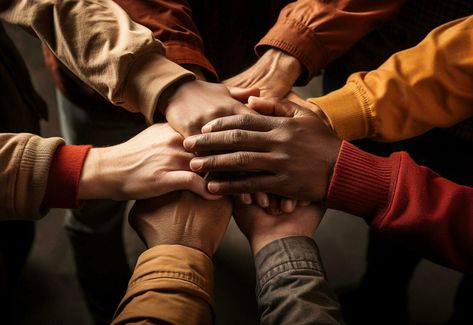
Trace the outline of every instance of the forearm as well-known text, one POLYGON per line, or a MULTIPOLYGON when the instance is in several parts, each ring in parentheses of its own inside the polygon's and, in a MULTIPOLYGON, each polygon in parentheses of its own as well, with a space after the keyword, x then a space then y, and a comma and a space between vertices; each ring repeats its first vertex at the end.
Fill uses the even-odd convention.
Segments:
POLYGON ((155 39, 148 29, 131 21, 127 14, 112 0, 66 0, 62 1, 44 0, 33 1, 21 0, 14 2, 5 10, 0 13, 0 18, 28 29, 35 33, 71 71, 99 93, 113 103, 134 112, 140 112, 144 114, 149 123, 153 122, 154 113, 159 96, 164 89, 177 80, 193 74, 166 59, 164 55, 164 45, 155 39))
POLYGON ((316 244, 310 237, 287 237, 273 241, 261 249, 255 256, 255 263, 257 275, 257 291, 258 303, 261 319, 261 324, 343 324, 339 305, 327 282, 316 244))
POLYGON ((282 10, 277 22, 256 47, 256 51, 260 55, 269 47, 277 48, 291 55, 299 60, 305 68, 303 81, 307 82, 324 67, 347 50, 360 39, 373 29, 381 22, 388 20, 394 16, 404 0, 397 0, 393 1, 387 0, 349 0, 343 1, 299 0, 291 3, 282 10))
POLYGON ((473 272, 473 226, 471 219, 473 212, 473 188, 458 185, 441 177, 429 169, 418 165, 405 153, 397 153, 388 158, 381 158, 364 152, 344 141, 333 175, 327 198, 327 206, 366 218, 366 220, 374 229, 401 241, 412 249, 416 249, 435 260, 464 272, 473 272))
POLYGON ((310 101, 320 106, 327 116, 338 135, 342 138, 348 140, 370 137, 382 141, 396 141, 417 136, 435 127, 449 127, 473 115, 473 94, 470 90, 473 86, 473 58, 470 54, 473 50, 473 17, 467 17, 444 25, 431 32, 418 46, 395 54, 378 69, 367 73, 357 73, 351 76, 344 87, 323 97, 310 99, 310 101))
POLYGON ((210 258, 202 252, 188 247, 177 245, 161 245, 148 250, 140 256, 126 293, 119 305, 112 324, 161 324, 213 324, 213 266, 210 258))

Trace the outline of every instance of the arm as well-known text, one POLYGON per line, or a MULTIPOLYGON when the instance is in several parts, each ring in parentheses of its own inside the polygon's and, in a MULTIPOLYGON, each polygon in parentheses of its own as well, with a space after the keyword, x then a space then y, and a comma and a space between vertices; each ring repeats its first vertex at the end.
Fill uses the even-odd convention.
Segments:
POLYGON ((467 17, 443 25, 433 31, 416 47, 395 54, 376 70, 366 73, 357 73, 351 76, 344 87, 323 97, 308 100, 316 104, 325 112, 338 136, 347 140, 369 137, 383 141, 396 141, 417 136, 435 127, 449 127, 473 115, 473 93, 469 90, 473 89, 473 59, 470 54, 473 50, 473 17, 467 17))
POLYGON ((260 88, 262 97, 285 97, 298 80, 304 84, 311 80, 321 69, 343 53, 380 23, 394 16, 404 0, 351 0, 333 1, 311 0, 298 0, 290 3, 282 10, 276 23, 256 47, 256 51, 260 58, 252 67, 236 76, 225 81, 229 86, 248 87, 255 86, 260 88))
POLYGON ((1 19, 28 29, 38 36, 71 71, 108 100, 131 111, 143 113, 149 123, 154 122, 154 115, 159 97, 168 86, 184 78, 193 78, 193 74, 165 58, 165 51, 162 43, 155 39, 148 29, 131 21, 127 14, 115 3, 109 0, 66 0, 62 1, 44 0, 33 1, 25 0, 12 1, 5 10, 0 12, 1 19))
POLYGON ((182 192, 175 192, 165 196, 137 203, 130 214, 130 223, 150 249, 141 256, 125 296, 118 307, 113 324, 128 324, 133 321, 142 324, 212 324, 214 319, 213 286, 213 269, 211 259, 224 235, 230 219, 230 203, 225 199, 209 202, 200 199, 190 193, 182 192))
POLYGON ((336 164, 327 197, 328 207, 361 216, 367 216, 367 221, 374 229, 398 239, 407 246, 415 248, 435 260, 464 272, 473 272, 473 221, 473 188, 458 185, 441 177, 429 169, 418 165, 405 153, 397 153, 388 158, 377 157, 362 151, 347 142, 344 141, 336 164))
POLYGON ((150 1, 120 0, 115 0, 128 14, 134 21, 148 28, 152 31, 155 38, 162 41, 166 47, 166 57, 170 60, 182 66, 186 66, 190 65, 202 69, 210 79, 217 80, 217 73, 212 65, 205 56, 204 52, 203 41, 193 20, 191 8, 187 0, 154 0, 150 1))
POLYGON ((262 324, 339 324, 343 323, 338 302, 327 283, 318 251, 315 243, 312 238, 322 218, 324 210, 318 206, 298 207, 293 213, 274 216, 267 213, 259 207, 235 203, 234 217, 239 227, 248 239, 255 258, 255 262, 257 281, 257 292, 258 305, 262 324))

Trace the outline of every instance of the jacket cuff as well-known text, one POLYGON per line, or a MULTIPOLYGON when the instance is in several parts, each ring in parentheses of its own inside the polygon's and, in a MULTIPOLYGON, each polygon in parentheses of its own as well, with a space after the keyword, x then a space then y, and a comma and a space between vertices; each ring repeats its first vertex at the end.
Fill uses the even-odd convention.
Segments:
POLYGON ((400 160, 399 156, 392 156, 388 158, 379 157, 365 152, 348 142, 343 141, 337 161, 334 170, 327 196, 327 207, 345 212, 362 217, 369 223, 378 215, 383 214, 388 208, 389 203, 391 199, 400 164, 400 160))
POLYGON ((162 55, 151 50, 149 53, 140 56, 130 69, 129 73, 127 77, 122 98, 117 104, 133 112, 140 112, 144 115, 147 122, 150 125, 154 123, 154 117, 159 98, 163 91, 176 82, 186 77, 194 77, 193 73, 172 62, 162 55))
POLYGON ((324 274, 317 245, 313 239, 305 236, 292 236, 279 239, 272 242, 263 247, 255 256, 254 260, 257 277, 257 290, 258 292, 272 279, 278 275, 286 272, 290 270, 303 269, 308 269, 315 270, 317 273, 324 274))
POLYGON ((78 194, 80 178, 84 162, 89 151, 92 146, 85 146, 63 145, 57 149, 52 162, 49 173, 48 182, 45 195, 42 204, 42 208, 75 208, 79 206, 78 194))
POLYGON ((306 84, 318 73, 321 68, 325 66, 328 61, 327 56, 322 46, 312 30, 306 26, 295 20, 289 19, 279 20, 260 41, 255 48, 257 55, 261 56, 266 50, 269 47, 277 48, 291 55, 299 60, 305 68, 296 85, 301 86, 306 84))
POLYGON ((166 57, 170 60, 180 65, 194 65, 200 67, 203 71, 208 81, 215 82, 219 80, 218 75, 215 69, 210 62, 205 56, 200 49, 190 47, 178 42, 174 41, 169 41, 164 43, 166 47, 166 57))
POLYGON ((354 83, 347 83, 345 86, 324 96, 316 98, 309 98, 308 101, 317 105, 322 109, 329 120, 339 138, 349 141, 369 137, 374 135, 373 119, 368 101, 354 83))

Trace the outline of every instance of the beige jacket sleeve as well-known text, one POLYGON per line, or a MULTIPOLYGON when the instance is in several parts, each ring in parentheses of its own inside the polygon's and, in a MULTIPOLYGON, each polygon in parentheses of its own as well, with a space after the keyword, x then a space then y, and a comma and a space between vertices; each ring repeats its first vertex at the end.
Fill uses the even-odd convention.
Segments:
POLYGON ((204 325, 213 323, 213 265, 211 260, 202 252, 192 248, 178 245, 160 245, 147 250, 140 256, 129 284, 128 289, 117 310, 112 324, 171 324, 204 325))
POLYGON ((30 30, 39 37, 68 68, 90 86, 113 103, 133 112, 142 112, 149 123, 152 123, 158 99, 163 90, 171 84, 186 76, 193 76, 190 72, 165 58, 165 49, 162 43, 154 38, 150 30, 132 21, 119 5, 110 0, 17 0, 12 2, 6 9, 0 12, 0 18, 10 23, 19 25, 30 30))
POLYGON ((35 220, 41 218, 41 204, 46 190, 50 165, 57 147, 64 143, 62 139, 58 138, 53 138, 45 139, 35 135, 29 134, 0 134, 0 216, 1 220, 12 219, 22 219, 35 220))
POLYGON ((326 114, 336 132, 342 139, 351 140, 368 137, 383 141, 398 141, 416 136, 436 127, 449 127, 473 116, 473 16, 450 22, 435 29, 419 44, 412 48, 395 54, 377 69, 369 72, 356 73, 350 76, 345 86, 323 97, 308 100, 319 105, 326 114))

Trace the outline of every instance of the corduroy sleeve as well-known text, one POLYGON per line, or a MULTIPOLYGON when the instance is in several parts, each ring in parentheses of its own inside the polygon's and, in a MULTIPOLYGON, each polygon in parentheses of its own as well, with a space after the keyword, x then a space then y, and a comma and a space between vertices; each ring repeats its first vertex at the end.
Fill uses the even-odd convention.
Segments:
POLYGON ((419 135, 435 127, 450 127, 473 115, 473 55, 473 17, 469 16, 443 25, 434 30, 417 46, 394 55, 375 71, 357 73, 350 76, 345 86, 323 97, 308 99, 313 103, 319 105, 326 114, 338 136, 346 140, 351 140, 369 137, 382 141, 398 141, 419 135))
POLYGON ((115 314, 112 324, 187 324, 213 324, 213 264, 209 257, 202 252, 192 248, 178 245, 160 245, 147 250, 140 256, 129 284, 128 289, 115 314))
POLYGON ((327 207, 339 210, 363 217, 372 228, 396 239, 408 247, 417 250, 436 261, 470 274, 473 270, 473 188, 456 184, 442 177, 425 167, 417 165, 406 153, 396 153, 387 158, 379 157, 366 153, 344 140, 334 171, 327 197, 327 207))
POLYGON ((307 82, 311 80, 318 71, 351 47, 380 23, 394 17, 404 0, 339 0, 335 1, 317 0, 299 0, 290 3, 282 10, 276 23, 256 46, 256 52, 260 55, 269 47, 277 48, 292 55, 300 61, 305 68, 305 73, 300 81, 307 82))

